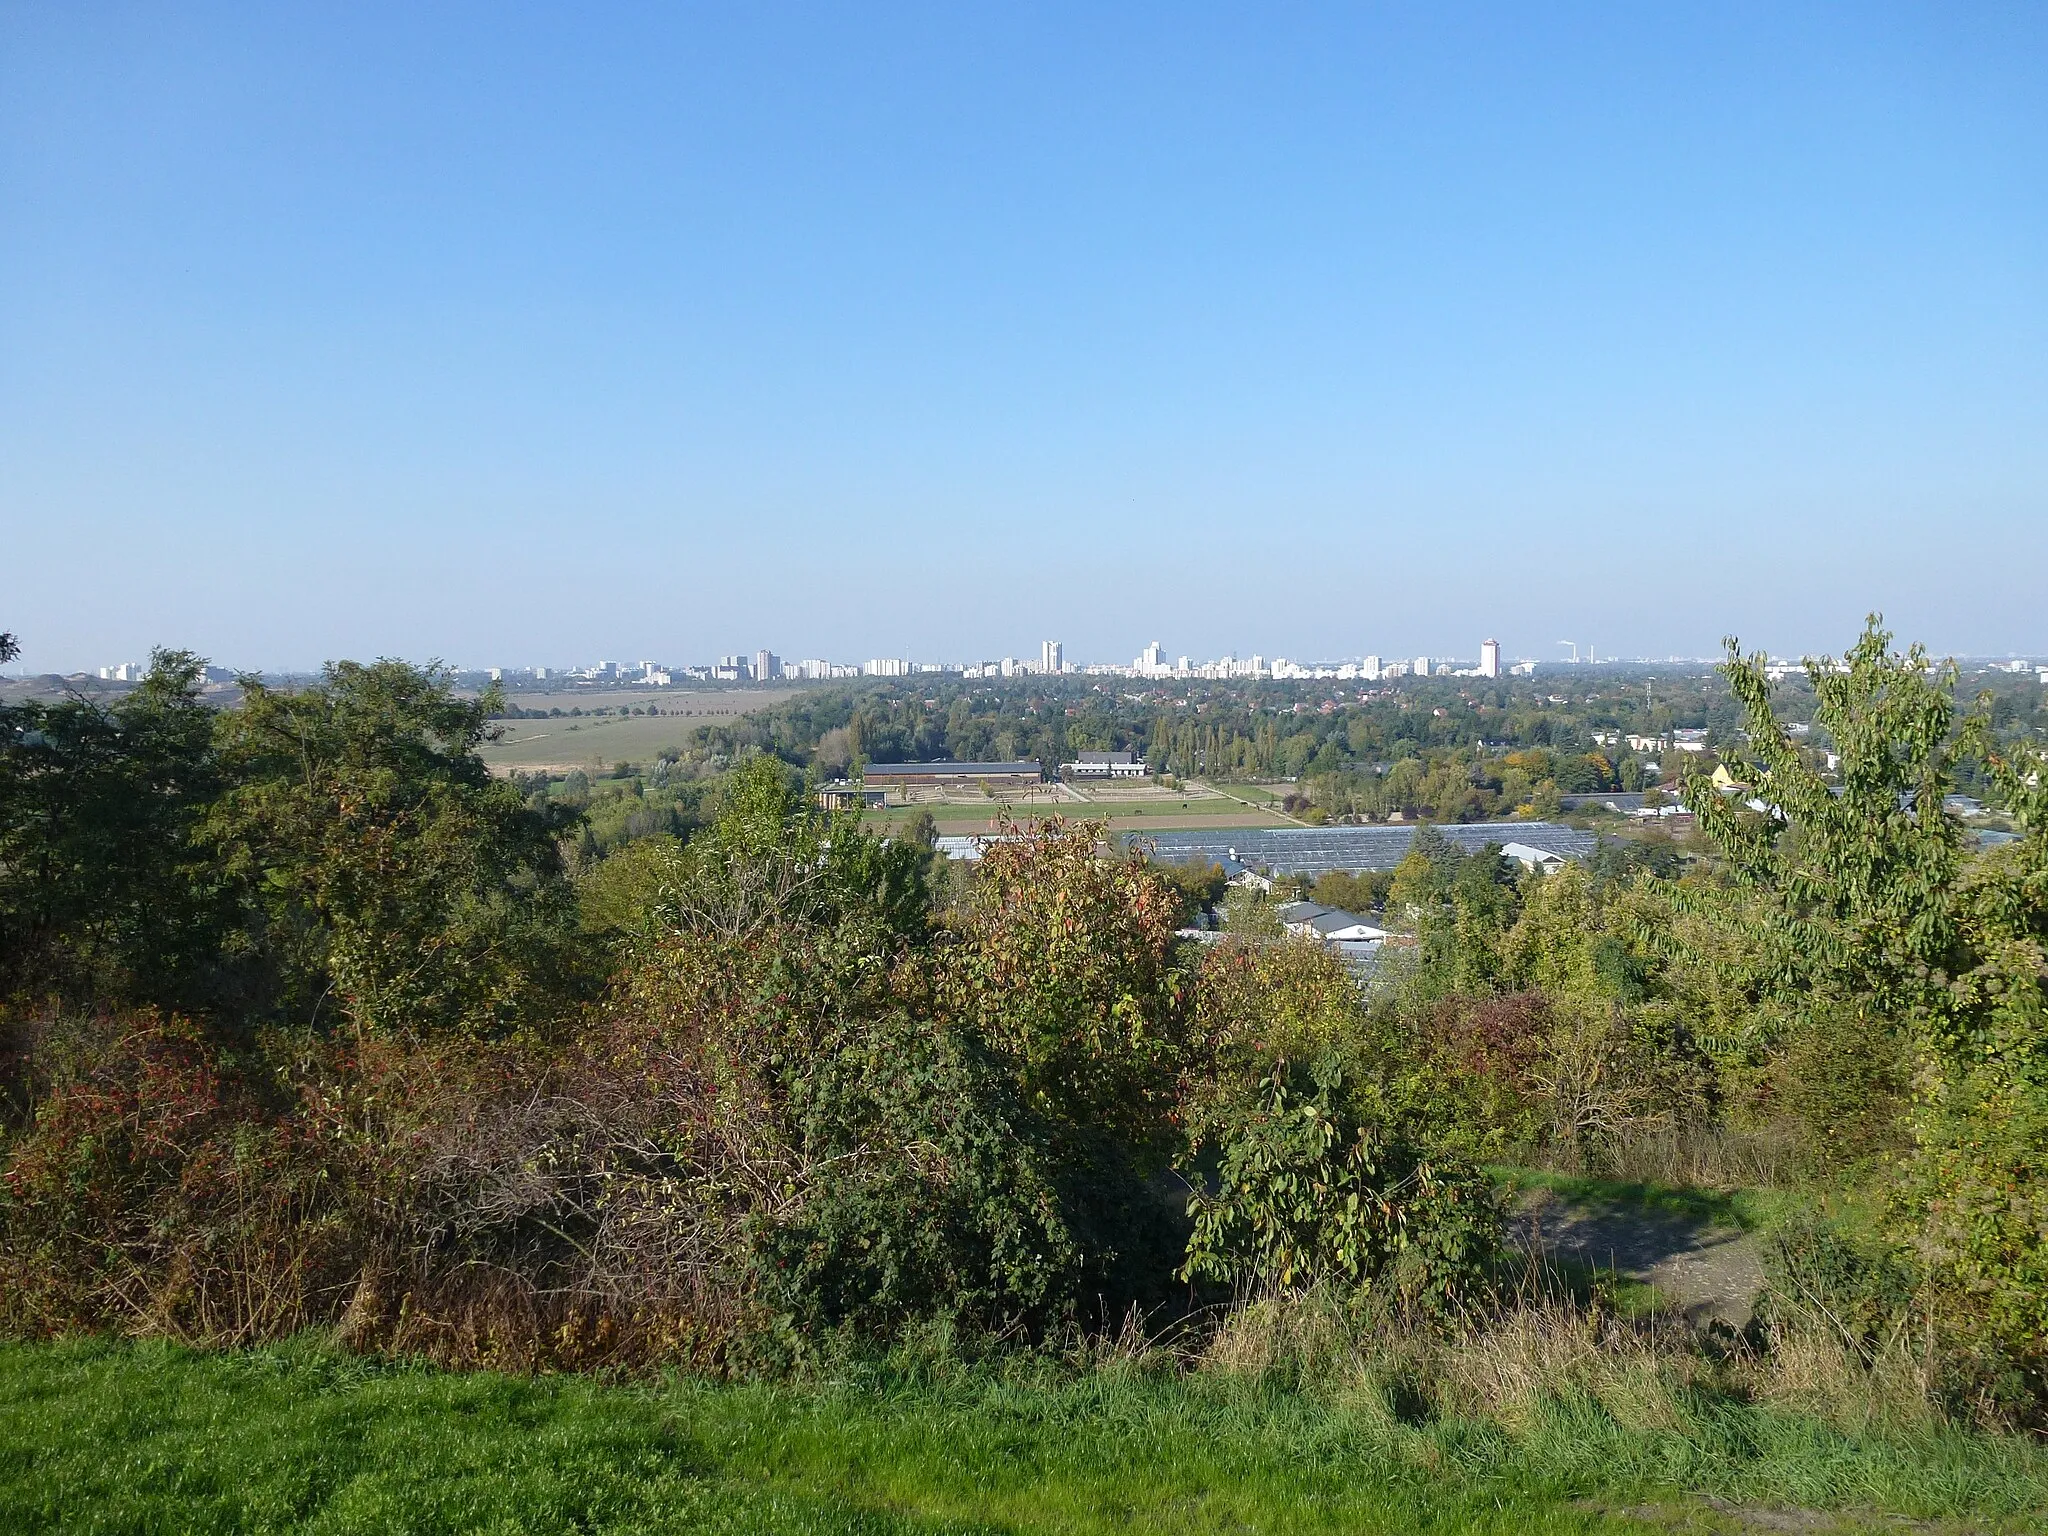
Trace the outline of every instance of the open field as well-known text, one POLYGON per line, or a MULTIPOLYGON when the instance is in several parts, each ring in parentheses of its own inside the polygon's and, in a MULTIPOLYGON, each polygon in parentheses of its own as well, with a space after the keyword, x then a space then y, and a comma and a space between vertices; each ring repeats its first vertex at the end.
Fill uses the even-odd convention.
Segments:
POLYGON ((866 812, 865 823, 876 830, 889 830, 922 811, 930 811, 942 834, 964 834, 991 830, 999 813, 1021 823, 1056 815, 1073 820, 1107 820, 1114 831, 1178 828, 1269 827, 1292 825, 1287 818, 1220 797, 1191 796, 1143 802, 961 800, 866 812))
POLYGON ((588 711, 596 707, 659 708, 665 713, 695 714, 702 716, 733 716, 764 709, 808 690, 806 684, 785 686, 704 688, 652 687, 565 688, 549 690, 525 690, 505 695, 507 703, 522 709, 582 708, 588 711))
POLYGON ((1107 820, 1114 832, 1175 828, 1272 827, 1296 824, 1291 819, 1265 807, 1272 797, 1238 796, 1235 786, 1223 792, 1204 784, 1191 782, 1176 790, 1152 783, 1049 785, 1040 795, 1011 799, 965 794, 867 813, 867 825, 885 831, 922 811, 930 811, 942 834, 964 834, 991 830, 999 813, 1023 823, 1056 814, 1074 820, 1107 820))
POLYGON ((1724 1403, 1664 1424, 1627 1427, 1594 1404, 1560 1402, 1515 1431, 1459 1420, 1406 1421, 1377 1398, 1281 1389, 1238 1378, 1110 1366, 1079 1374, 1020 1362, 1008 1373, 913 1361, 843 1365, 829 1384, 721 1386, 686 1380, 632 1387, 566 1377, 456 1375, 342 1355, 311 1338, 257 1351, 205 1356, 158 1343, 0 1344, 0 1527, 10 1532, 462 1532, 537 1533, 1041 1533, 1495 1533, 1837 1531, 1925 1530, 1956 1533, 2037 1531, 2048 1516, 2048 1455, 2026 1443, 1941 1431, 1854 1435, 1784 1412, 1724 1403))
POLYGON ((583 716, 501 720, 503 739, 483 746, 481 756, 496 771, 608 767, 623 760, 645 764, 665 748, 680 746, 697 727, 767 708, 803 690, 771 689, 692 692, 670 689, 622 690, 517 694, 507 701, 525 710, 584 708, 583 716), (590 714, 597 707, 659 709, 659 715, 590 714))
POLYGON ((1277 790, 1265 785, 1250 783, 1233 783, 1219 793, 1227 793, 1238 798, 1256 803, 1277 805, 1284 797, 1286 789, 1277 790))

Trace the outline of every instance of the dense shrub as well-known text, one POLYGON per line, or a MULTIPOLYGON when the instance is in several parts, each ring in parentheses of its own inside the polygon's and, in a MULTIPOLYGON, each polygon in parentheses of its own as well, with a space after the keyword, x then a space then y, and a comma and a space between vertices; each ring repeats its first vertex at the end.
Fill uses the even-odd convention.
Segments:
POLYGON ((331 1317, 343 1303, 363 1245, 361 1183, 348 1169, 353 1153, 330 1134, 340 1128, 301 1112, 263 1063, 234 1060, 197 1025, 156 1015, 110 1013, 42 1020, 36 1054, 37 1092, 33 1122, 13 1139, 0 1184, 0 1325, 30 1335, 100 1327, 228 1342, 270 1336, 331 1317))
POLYGON ((1421 1012, 1401 1055, 1413 1064, 1408 1075, 1408 1090, 1426 1109, 1443 1137, 1471 1157, 1491 1159, 1541 1155, 1550 1123, 1539 1081, 1556 1023, 1548 1000, 1542 993, 1515 993, 1485 998, 1447 997, 1421 1012))
POLYGON ((1195 1220, 1183 1274, 1222 1282, 1242 1294, 1322 1289, 1355 1296, 1389 1283, 1405 1301, 1439 1307, 1477 1286, 1498 1244, 1499 1218, 1487 1180, 1454 1153, 1429 1154, 1411 1128, 1384 1112, 1384 1100, 1370 1091, 1349 1091, 1341 1068, 1325 1059, 1319 1070, 1277 1065, 1261 1093, 1213 1113, 1206 1131, 1216 1150, 1214 1189, 1198 1189, 1189 1209, 1195 1220))
POLYGON ((981 859, 973 900, 941 954, 937 974, 940 1006, 1007 1060, 1027 1101, 1067 1136, 1107 1134, 1160 1162, 1169 1150, 1162 1139, 1186 1051, 1185 978, 1175 966, 1175 936, 1181 908, 1178 892, 1140 860, 1100 857, 1105 828, 1099 823, 1066 824, 1055 817, 1026 834, 1006 826, 981 859))
POLYGON ((1189 1078, 1183 1116, 1187 1139, 1181 1165, 1194 1190, 1188 1209, 1194 1223, 1181 1273, 1247 1294, 1323 1290, 1356 1297, 1391 1283, 1409 1303, 1439 1305, 1475 1282, 1498 1240, 1499 1216, 1483 1178, 1461 1151, 1454 1123, 1405 1070, 1403 1053, 1366 1029, 1365 997, 1343 961, 1312 940, 1231 939, 1204 956, 1197 983, 1200 1066, 1189 1078))
POLYGON ((18 1056, 33 1119, 9 1143, 0 1231, 11 1330, 114 1327, 226 1341, 335 1321, 352 1342, 463 1363, 633 1366, 676 1357, 738 1369, 806 1352, 835 1330, 877 1339, 943 1317, 972 1332, 1040 1331, 1088 1307, 1113 1313, 1165 1290, 1180 1238, 1151 1177, 1169 1153, 1187 1052, 1169 892, 1148 873, 1094 857, 1100 829, 1051 826, 1010 846, 956 934, 934 936, 923 915, 920 859, 811 812, 764 761, 740 774, 713 829, 656 865, 608 998, 548 1041, 487 1039, 470 1032, 269 1033, 233 1049, 205 1026, 147 1015, 56 1018, 18 1056))
POLYGON ((1913 1325, 1916 1274, 1902 1256, 1869 1234, 1856 1235, 1809 1215, 1785 1220, 1769 1234, 1762 1246, 1767 1285, 1760 1312, 1764 1322, 1788 1322, 1833 1335, 1868 1366, 1913 1325))

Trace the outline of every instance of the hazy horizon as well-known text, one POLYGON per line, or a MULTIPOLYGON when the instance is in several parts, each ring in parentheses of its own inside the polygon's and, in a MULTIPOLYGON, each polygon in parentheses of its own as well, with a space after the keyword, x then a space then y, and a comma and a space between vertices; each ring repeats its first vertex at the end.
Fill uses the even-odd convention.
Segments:
POLYGON ((767 645, 786 657, 1027 657, 1047 637, 1081 660, 1124 660, 1154 637, 1174 654, 1475 656, 1481 638, 1547 661, 1567 636, 1612 655, 1713 655, 1724 633, 1778 654, 1842 651, 1870 611, 1942 655, 2048 652, 2048 11, 2039 7, 1377 8, 699 9, 357 6, 334 12, 196 5, 173 13, 17 4, 0 22, 0 624, 25 644, 15 670, 73 672, 186 646, 225 664, 307 670, 330 658, 392 655, 510 666, 649 657, 679 663, 767 645))

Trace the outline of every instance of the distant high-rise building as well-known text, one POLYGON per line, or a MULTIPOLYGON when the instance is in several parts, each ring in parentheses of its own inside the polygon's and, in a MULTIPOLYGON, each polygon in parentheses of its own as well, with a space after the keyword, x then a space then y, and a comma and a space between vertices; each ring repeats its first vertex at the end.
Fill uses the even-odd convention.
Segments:
POLYGON ((1156 676, 1168 669, 1163 650, 1159 642, 1153 640, 1140 654, 1136 659, 1134 668, 1141 676, 1156 676))
POLYGON ((1377 655, 1368 655, 1363 660, 1360 666, 1360 676, 1369 681, 1377 681, 1381 679, 1383 668, 1382 659, 1377 655))
POLYGON ((1413 675, 1420 676, 1429 676, 1431 671, 1430 659, 1426 656, 1418 656, 1414 661, 1412 669, 1413 675))
POLYGON ((1048 674, 1057 674, 1063 672, 1063 647, 1061 642, 1050 640, 1042 641, 1041 652, 1041 671, 1048 674))
POLYGON ((753 669, 754 680, 762 682, 774 680, 780 675, 780 660, 775 654, 765 649, 759 649, 755 654, 753 669))
POLYGON ((1500 675, 1500 646, 1497 640, 1489 638, 1482 643, 1478 672, 1481 677, 1497 679, 1500 675))

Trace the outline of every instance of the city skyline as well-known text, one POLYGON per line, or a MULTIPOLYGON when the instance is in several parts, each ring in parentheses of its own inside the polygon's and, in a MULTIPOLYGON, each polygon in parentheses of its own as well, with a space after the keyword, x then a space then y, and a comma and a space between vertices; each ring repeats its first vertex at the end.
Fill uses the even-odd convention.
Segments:
MULTIPOLYGON (((482 674, 494 681, 538 686, 593 682, 662 687, 712 683, 824 682, 931 675, 994 678, 1111 676, 1158 680, 1276 679, 1387 682, 1410 676, 1446 676, 1486 680, 1607 666, 1700 668, 1718 665, 1722 656, 1598 656, 1592 647, 1561 640, 1569 656, 1540 657, 1505 654, 1499 641, 1490 637, 1481 642, 1474 665, 1471 655, 1358 652, 1313 658, 1230 650, 1217 657, 1171 654, 1154 640, 1129 661, 1066 658, 1063 641, 1041 640, 1037 658, 1017 654, 968 660, 897 656, 849 660, 783 656, 764 647, 749 653, 729 652, 707 661, 642 658, 633 662, 472 663, 441 661, 458 675, 482 674)), ((2004 652, 1947 658, 1972 666, 2039 671, 2048 682, 2048 653, 2004 652)), ((130 661, 53 675, 136 683, 148 672, 148 662, 130 661)), ((1745 655, 1761 649, 1775 674, 1834 653, 1773 653, 1767 648, 1747 647, 1745 655)), ((203 679, 215 683, 231 681, 237 671, 208 662, 203 679)), ((290 670, 258 667, 239 669, 290 677, 290 670)), ((39 675, 17 667, 0 672, 18 679, 39 675)))

